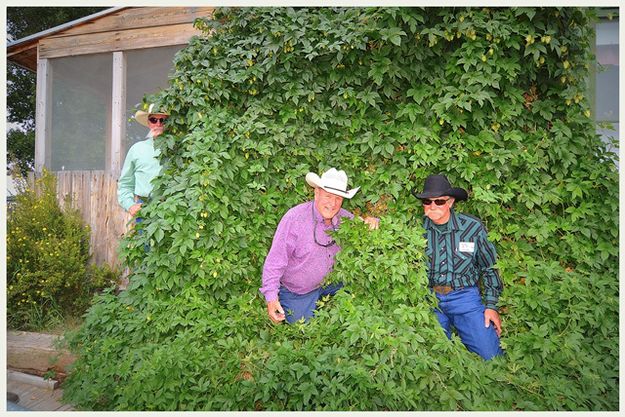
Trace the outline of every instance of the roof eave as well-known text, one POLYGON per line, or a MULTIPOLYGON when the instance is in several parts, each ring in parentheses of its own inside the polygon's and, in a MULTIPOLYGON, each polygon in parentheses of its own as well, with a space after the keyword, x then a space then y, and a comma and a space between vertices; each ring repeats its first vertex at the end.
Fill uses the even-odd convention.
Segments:
POLYGON ((111 8, 74 20, 28 36, 9 43, 7 45, 7 49, 14 48, 22 44, 32 42, 44 37, 73 27, 86 22, 118 11, 128 7, 111 7, 111 8))

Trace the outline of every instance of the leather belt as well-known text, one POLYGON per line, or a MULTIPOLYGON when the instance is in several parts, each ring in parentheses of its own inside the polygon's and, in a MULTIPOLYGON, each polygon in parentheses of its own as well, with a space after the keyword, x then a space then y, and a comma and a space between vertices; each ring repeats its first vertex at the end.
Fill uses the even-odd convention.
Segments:
POLYGON ((454 288, 450 286, 433 286, 432 289, 437 293, 443 295, 445 295, 454 290, 454 288))

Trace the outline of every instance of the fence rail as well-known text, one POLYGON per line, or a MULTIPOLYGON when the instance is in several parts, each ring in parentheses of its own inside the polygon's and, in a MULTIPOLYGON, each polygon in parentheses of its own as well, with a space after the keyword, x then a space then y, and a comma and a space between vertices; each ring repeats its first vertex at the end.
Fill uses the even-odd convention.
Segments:
POLYGON ((57 178, 57 198, 62 205, 65 200, 70 201, 70 206, 79 210, 84 221, 91 228, 90 247, 91 261, 99 265, 107 264, 116 267, 120 267, 117 251, 120 239, 127 230, 127 225, 131 218, 119 205, 117 201, 117 178, 104 171, 60 171, 54 173, 57 178))

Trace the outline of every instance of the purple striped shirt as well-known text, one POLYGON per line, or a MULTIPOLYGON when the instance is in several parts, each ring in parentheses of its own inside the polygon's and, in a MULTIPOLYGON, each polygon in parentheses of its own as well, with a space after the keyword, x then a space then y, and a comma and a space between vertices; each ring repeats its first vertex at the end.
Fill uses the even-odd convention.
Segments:
POLYGON ((284 286, 290 291, 297 294, 305 294, 321 286, 326 275, 332 270, 335 255, 341 248, 336 244, 326 247, 321 246, 314 241, 314 231, 318 242, 324 244, 330 242, 331 238, 326 232, 338 227, 342 217, 353 218, 353 214, 346 210, 341 208, 332 220, 332 225, 325 225, 323 218, 314 205, 314 200, 298 205, 290 209, 283 217, 279 223, 273 239, 272 245, 264 264, 260 291, 269 302, 277 299, 280 286, 284 286))

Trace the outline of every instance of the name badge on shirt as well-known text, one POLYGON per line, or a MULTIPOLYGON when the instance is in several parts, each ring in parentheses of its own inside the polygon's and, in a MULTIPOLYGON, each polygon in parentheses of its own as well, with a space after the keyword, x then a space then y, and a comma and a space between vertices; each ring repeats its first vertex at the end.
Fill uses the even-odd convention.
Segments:
POLYGON ((474 252, 475 248, 475 243, 473 242, 460 242, 459 245, 459 250, 462 252, 474 252))

